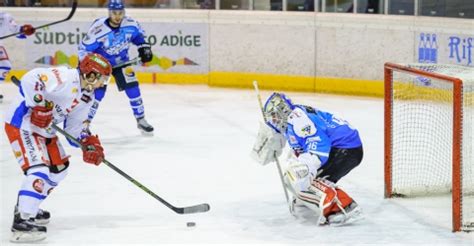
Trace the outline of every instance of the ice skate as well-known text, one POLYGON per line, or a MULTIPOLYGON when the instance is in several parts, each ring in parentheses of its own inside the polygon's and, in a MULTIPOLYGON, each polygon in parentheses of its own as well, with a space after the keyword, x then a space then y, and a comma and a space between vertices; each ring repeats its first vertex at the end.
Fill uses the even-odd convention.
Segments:
POLYGON ((3 101, 3 96, 4 95, 0 94, 0 103, 4 102, 3 101))
POLYGON ((154 128, 146 121, 144 117, 137 119, 137 127, 142 133, 144 135, 152 136, 153 134, 154 128))
POLYGON ((28 243, 37 242, 45 239, 46 237, 47 228, 44 226, 40 226, 36 224, 33 218, 27 219, 29 220, 22 219, 19 213, 15 214, 13 224, 11 229, 12 235, 10 241, 14 243, 28 243))
MULTIPOLYGON (((39 210, 35 218, 34 217, 34 222, 39 225, 43 225, 48 224, 51 216, 49 211, 41 209, 39 209, 39 210)), ((18 208, 19 207, 15 206, 15 211, 14 209, 15 216, 19 216, 18 208)))
POLYGON ((41 209, 40 208, 35 218, 35 223, 39 225, 43 225, 48 224, 51 216, 49 211, 41 209))
POLYGON ((345 213, 342 211, 329 215, 327 219, 328 224, 332 226, 339 226, 349 224, 357 221, 364 218, 363 217, 362 210, 359 205, 355 202, 350 203, 345 209, 345 213))

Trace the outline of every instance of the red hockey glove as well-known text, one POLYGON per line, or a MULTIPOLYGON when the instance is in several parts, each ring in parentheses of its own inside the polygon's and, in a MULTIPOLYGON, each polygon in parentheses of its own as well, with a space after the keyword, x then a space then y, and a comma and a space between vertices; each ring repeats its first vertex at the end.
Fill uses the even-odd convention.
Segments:
POLYGON ((26 24, 22 26, 20 30, 22 32, 26 35, 28 36, 33 34, 35 32, 35 28, 31 25, 30 24, 26 24))
POLYGON ((53 118, 53 115, 52 108, 41 106, 35 106, 31 115, 31 123, 41 128, 45 128, 48 127, 51 122, 53 118))
POLYGON ((104 158, 104 152, 103 147, 102 147, 97 135, 94 136, 92 135, 82 139, 81 141, 83 148, 83 158, 84 162, 96 165, 100 164, 104 158))

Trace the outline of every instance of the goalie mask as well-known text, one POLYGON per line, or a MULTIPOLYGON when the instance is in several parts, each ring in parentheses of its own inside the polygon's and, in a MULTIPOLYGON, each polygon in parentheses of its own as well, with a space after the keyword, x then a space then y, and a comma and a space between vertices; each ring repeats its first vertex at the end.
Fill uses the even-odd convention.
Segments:
POLYGON ((86 55, 83 59, 79 64, 79 68, 81 79, 81 88, 82 88, 88 91, 92 91, 96 88, 100 87, 109 82, 110 76, 112 72, 112 67, 110 63, 104 57, 100 55, 95 53, 90 54, 86 55))
POLYGON ((290 99, 285 95, 281 93, 273 93, 267 100, 263 109, 266 124, 268 125, 278 132, 284 134, 287 128, 288 117, 294 108, 294 107, 290 99))

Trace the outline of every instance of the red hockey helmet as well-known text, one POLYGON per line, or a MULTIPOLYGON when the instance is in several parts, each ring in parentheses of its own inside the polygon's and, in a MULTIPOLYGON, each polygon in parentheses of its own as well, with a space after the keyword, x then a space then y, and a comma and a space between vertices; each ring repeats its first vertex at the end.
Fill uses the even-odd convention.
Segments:
POLYGON ((112 72, 112 67, 108 60, 101 55, 96 53, 90 53, 85 56, 79 64, 79 68, 81 75, 83 79, 87 84, 87 89, 90 90, 97 84, 98 81, 101 85, 107 83, 112 72))
POLYGON ((110 76, 110 75, 112 71, 112 67, 110 63, 101 55, 96 53, 90 53, 85 56, 82 60, 79 65, 79 68, 82 74, 88 74, 92 72, 94 72, 103 76, 110 76))

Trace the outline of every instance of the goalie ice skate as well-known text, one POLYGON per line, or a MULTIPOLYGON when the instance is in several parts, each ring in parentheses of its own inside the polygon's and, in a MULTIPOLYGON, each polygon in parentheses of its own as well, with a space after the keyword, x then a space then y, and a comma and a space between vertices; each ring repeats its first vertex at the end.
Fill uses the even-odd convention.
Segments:
POLYGON ((360 220, 363 219, 362 209, 358 205, 356 202, 353 202, 349 205, 342 211, 329 215, 327 219, 327 223, 331 226, 340 226, 350 224, 360 220))

